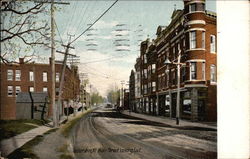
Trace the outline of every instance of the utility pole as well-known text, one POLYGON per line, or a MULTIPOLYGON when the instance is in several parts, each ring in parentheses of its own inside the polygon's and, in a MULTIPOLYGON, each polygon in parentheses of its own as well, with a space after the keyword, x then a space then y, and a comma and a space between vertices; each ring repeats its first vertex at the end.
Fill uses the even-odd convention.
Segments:
POLYGON ((51 83, 51 103, 53 110, 53 125, 54 127, 58 127, 57 112, 57 106, 55 104, 55 38, 54 40, 55 34, 55 28, 54 11, 54 3, 57 4, 70 4, 68 3, 58 2, 54 2, 54 0, 51 0, 51 2, 41 2, 44 3, 51 3, 51 76, 52 74, 51 83))
POLYGON ((178 62, 177 67, 177 101, 176 114, 177 112, 176 117, 176 124, 179 125, 180 110, 180 61, 181 55, 179 51, 178 55, 178 59, 177 64, 178 62))
POLYGON ((120 97, 121 101, 120 103, 123 108, 124 106, 124 101, 123 103, 124 97, 123 86, 125 83, 125 81, 121 81, 122 88, 121 89, 121 99, 120 97))
POLYGON ((91 87, 92 87, 90 83, 89 88, 90 86, 90 108, 92 104, 92 102, 91 91, 91 87))
POLYGON ((53 108, 53 125, 54 127, 58 127, 57 114, 57 108, 55 104, 55 39, 54 41, 55 34, 55 30, 54 26, 55 28, 54 13, 54 0, 51 0, 51 71, 52 76, 51 81, 52 85, 51 90, 52 90, 51 97, 51 104, 53 108))
POLYGON ((164 63, 165 65, 169 65, 172 64, 177 65, 177 92, 176 105, 177 103, 176 108, 176 125, 179 125, 180 111, 180 68, 183 66, 185 66, 185 63, 182 63, 180 62, 181 58, 181 50, 179 50, 178 55, 177 63, 175 62, 170 62, 168 58, 164 63))
MULTIPOLYGON (((65 72, 67 59, 68 55, 74 56, 76 56, 68 53, 69 52, 69 48, 74 49, 74 47, 72 47, 68 44, 69 45, 64 46, 66 45, 61 45, 67 48, 66 49, 65 52, 58 51, 56 52, 64 54, 63 66, 61 74, 60 84, 59 88, 58 103, 58 107, 61 106, 61 101, 63 89, 64 82, 65 72)), ((57 118, 59 118, 59 114, 57 110, 57 118)), ((67 114, 68 116, 68 111, 67 114)))

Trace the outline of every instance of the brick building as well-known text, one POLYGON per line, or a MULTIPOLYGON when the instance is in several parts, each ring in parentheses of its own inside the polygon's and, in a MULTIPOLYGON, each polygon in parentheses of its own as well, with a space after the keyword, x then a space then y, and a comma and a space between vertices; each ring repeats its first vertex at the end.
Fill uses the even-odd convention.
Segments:
POLYGON ((148 39, 141 43, 140 66, 141 84, 143 112, 153 114, 157 114, 174 118, 176 117, 177 80, 177 64, 166 65, 166 61, 170 61, 172 63, 177 63, 178 56, 180 59, 180 63, 182 63, 180 70, 180 114, 180 118, 190 119, 194 121, 199 120, 215 121, 217 118, 217 111, 216 92, 217 88, 216 83, 216 14, 212 12, 205 10, 205 0, 184 0, 184 10, 174 10, 171 17, 171 23, 167 26, 159 26, 156 32, 157 38, 151 41, 148 39), (156 64, 155 73, 153 73, 154 64, 156 64), (156 92, 154 92, 154 85, 156 88, 156 92), (156 81, 156 85, 152 83, 156 81))
MULTIPOLYGON (((7 64, 1 64, 1 99, 0 103, 1 103, 0 109, 1 119, 16 119, 16 97, 19 92, 48 92, 49 97, 51 97, 51 61, 50 64, 30 63, 25 63, 23 58, 19 58, 19 63, 7 64)), ((64 104, 76 102, 80 92, 80 81, 78 73, 78 69, 76 66, 68 67, 67 65, 65 73, 64 84, 62 99, 64 104)), ((60 63, 56 62, 55 66, 56 74, 56 101, 59 93, 59 85, 61 77, 62 65, 61 61, 60 63)), ((52 116, 52 107, 53 106, 49 105, 48 116, 52 116)), ((63 113, 64 108, 59 108, 61 116, 63 113)))
POLYGON ((131 70, 131 72, 129 82, 129 109, 132 111, 136 112, 135 97, 135 75, 134 70, 131 70))
POLYGON ((135 108, 136 106, 135 112, 140 112, 142 111, 141 102, 141 71, 140 71, 141 69, 140 68, 141 58, 137 58, 136 60, 135 69, 135 83, 134 81, 135 89, 135 108))

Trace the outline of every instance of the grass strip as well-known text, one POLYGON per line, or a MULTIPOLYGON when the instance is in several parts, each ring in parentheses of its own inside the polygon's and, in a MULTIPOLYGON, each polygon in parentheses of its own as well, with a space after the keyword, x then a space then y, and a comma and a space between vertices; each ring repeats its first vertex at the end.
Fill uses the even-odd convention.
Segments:
POLYGON ((62 153, 59 157, 61 158, 59 159, 73 159, 74 158, 70 153, 68 149, 69 144, 68 146, 68 144, 66 144, 62 145, 59 149, 58 147, 57 152, 61 152, 62 153))
POLYGON ((42 125, 46 123, 48 123, 48 121, 44 121, 35 119, 22 119, 20 120, 0 120, 0 141, 6 139, 10 138, 17 135, 35 128, 42 125))
POLYGON ((8 159, 21 159, 26 158, 39 159, 39 157, 33 152, 32 148, 38 144, 43 141, 44 137, 49 134, 56 131, 57 130, 59 129, 57 128, 49 130, 42 135, 38 135, 34 138, 26 143, 24 145, 17 149, 7 156, 8 159))
POLYGON ((68 137, 71 130, 82 117, 87 114, 93 111, 94 110, 90 109, 85 112, 76 116, 76 117, 71 120, 70 120, 64 124, 61 130, 62 134, 65 136, 63 137, 68 137))

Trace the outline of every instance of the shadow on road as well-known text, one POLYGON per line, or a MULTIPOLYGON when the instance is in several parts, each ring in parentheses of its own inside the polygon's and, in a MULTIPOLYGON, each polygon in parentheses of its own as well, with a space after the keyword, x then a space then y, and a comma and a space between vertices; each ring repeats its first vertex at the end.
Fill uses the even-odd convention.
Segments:
POLYGON ((151 121, 150 121, 143 119, 127 115, 123 114, 120 113, 115 111, 109 110, 102 112, 94 112, 92 113, 92 117, 103 117, 112 118, 129 119, 133 119, 130 121, 121 121, 121 123, 133 124, 138 125, 145 125, 161 127, 174 128, 181 130, 189 130, 206 131, 217 131, 216 129, 203 127, 191 126, 175 126, 167 124, 151 121), (134 121, 135 120, 137 121, 134 121))

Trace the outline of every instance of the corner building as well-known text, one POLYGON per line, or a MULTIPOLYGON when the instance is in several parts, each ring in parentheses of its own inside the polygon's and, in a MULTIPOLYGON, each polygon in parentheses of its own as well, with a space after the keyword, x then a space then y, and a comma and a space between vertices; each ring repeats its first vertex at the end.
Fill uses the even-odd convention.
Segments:
POLYGON ((217 120, 217 106, 216 97, 217 93, 216 78, 216 70, 217 66, 216 61, 216 14, 205 10, 205 0, 184 0, 184 10, 175 10, 172 15, 171 23, 165 27, 159 26, 157 30, 157 37, 154 41, 156 46, 156 51, 158 56, 157 61, 158 85, 157 89, 158 98, 159 114, 168 116, 174 118, 176 115, 177 81, 177 65, 166 65, 165 62, 167 59, 172 62, 177 62, 178 55, 180 58, 180 62, 184 64, 180 67, 180 118, 187 119, 194 121, 200 120, 213 121, 217 120))
POLYGON ((184 10, 174 10, 171 17, 171 23, 167 26, 159 26, 156 33, 157 37, 151 41, 148 39, 141 43, 141 49, 140 62, 141 60, 140 70, 141 82, 140 80, 142 99, 141 97, 142 112, 154 115, 160 115, 172 118, 176 118, 177 96, 177 80, 180 79, 180 105, 179 110, 181 119, 188 119, 194 121, 217 121, 217 83, 216 76, 217 64, 216 60, 217 56, 216 41, 216 14, 213 12, 205 10, 205 0, 184 0, 184 10), (178 78, 177 69, 177 62, 178 56, 181 64, 180 70, 180 75, 178 78), (154 68, 154 63, 156 63, 156 72, 152 71, 154 68), (172 64, 166 65, 168 59, 172 64), (156 91, 153 87, 156 86, 156 91))

